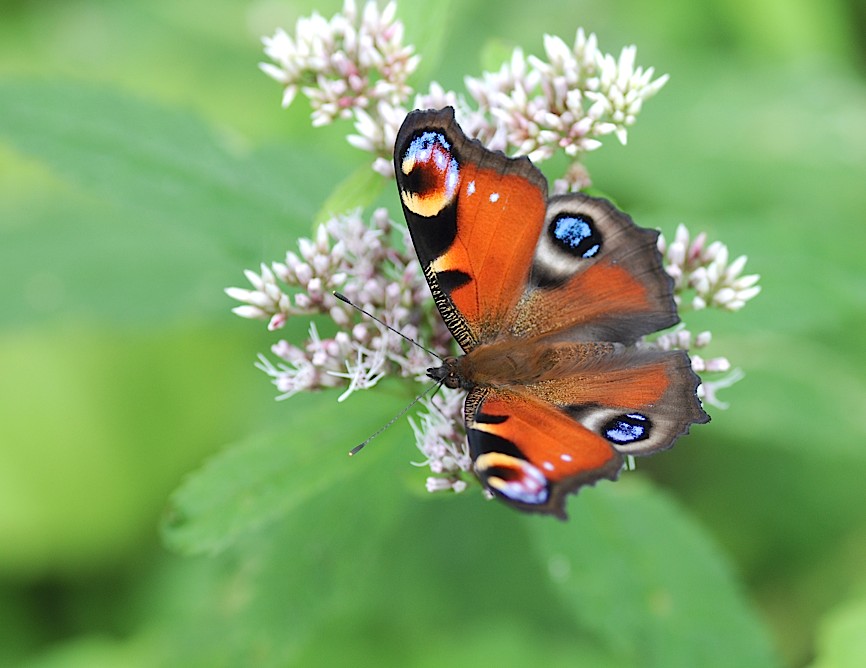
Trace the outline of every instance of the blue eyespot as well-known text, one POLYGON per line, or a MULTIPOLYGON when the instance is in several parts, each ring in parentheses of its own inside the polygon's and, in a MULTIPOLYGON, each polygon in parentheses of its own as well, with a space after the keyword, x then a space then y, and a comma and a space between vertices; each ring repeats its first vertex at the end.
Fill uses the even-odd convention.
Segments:
POLYGON ((638 413, 632 413, 618 416, 613 418, 602 427, 602 433, 608 440, 616 444, 628 444, 643 440, 650 436, 651 423, 647 417, 638 413))
POLYGON ((442 133, 427 131, 416 136, 412 141, 409 148, 406 153, 407 157, 412 157, 423 161, 430 160, 430 150, 437 144, 441 145, 446 151, 450 151, 451 146, 442 133))
POLYGON ((602 239, 596 228, 593 220, 588 216, 581 214, 564 214, 559 216, 551 223, 550 230, 554 243, 570 254, 588 259, 596 255, 600 251, 602 239))
MULTIPOLYGON (((459 164, 452 152, 451 145, 441 132, 426 131, 414 136, 404 153, 400 168, 407 179, 404 185, 404 190, 420 194, 424 197, 438 196, 437 205, 450 203, 459 185, 459 164)), ((411 210, 422 215, 434 215, 442 209, 433 207, 432 214, 421 204, 417 202, 406 203, 411 210)))

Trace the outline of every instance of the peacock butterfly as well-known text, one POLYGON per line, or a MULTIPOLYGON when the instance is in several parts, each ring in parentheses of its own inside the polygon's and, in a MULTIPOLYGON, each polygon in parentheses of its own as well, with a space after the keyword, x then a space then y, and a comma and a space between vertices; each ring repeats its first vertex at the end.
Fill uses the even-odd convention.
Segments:
POLYGON ((397 185, 411 238, 440 315, 465 355, 445 358, 441 367, 428 369, 428 375, 448 387, 467 390, 464 413, 473 470, 485 488, 513 508, 564 517, 566 495, 602 478, 617 479, 625 455, 644 455, 667 448, 693 424, 709 421, 695 392, 699 383, 685 351, 659 351, 634 345, 643 336, 676 324, 679 320, 672 292, 673 282, 663 269, 656 231, 641 228, 608 201, 577 193, 547 197, 547 180, 527 157, 512 159, 467 137, 455 121, 453 108, 415 112, 409 113, 397 135, 394 154, 397 185))

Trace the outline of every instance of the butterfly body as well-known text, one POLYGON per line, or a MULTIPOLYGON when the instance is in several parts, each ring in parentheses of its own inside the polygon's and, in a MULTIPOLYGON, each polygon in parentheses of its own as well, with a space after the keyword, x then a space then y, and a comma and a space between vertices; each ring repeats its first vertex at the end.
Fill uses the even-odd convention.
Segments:
POLYGON ((609 202, 577 193, 547 199, 547 181, 527 158, 511 159, 466 137, 449 109, 411 112, 398 134, 394 153, 399 193, 414 245, 438 310, 465 355, 445 359, 442 366, 427 370, 430 377, 468 392, 464 411, 470 452, 477 477, 490 492, 517 509, 565 517, 565 496, 582 485, 617 476, 625 454, 647 454, 670 446, 691 424, 708 421, 695 394, 698 382, 685 352, 652 350, 636 344, 643 336, 678 323, 670 278, 665 274, 656 245, 657 232, 640 228, 609 202))
POLYGON ((582 370, 587 371, 602 362, 604 357, 622 349, 622 345, 613 343, 541 343, 514 338, 489 344, 482 344, 460 357, 446 358, 442 367, 429 370, 428 375, 437 380, 443 380, 446 387, 470 390, 477 386, 498 388, 510 386, 527 386, 536 388, 545 381, 552 381, 563 377, 568 374, 577 374, 582 370))

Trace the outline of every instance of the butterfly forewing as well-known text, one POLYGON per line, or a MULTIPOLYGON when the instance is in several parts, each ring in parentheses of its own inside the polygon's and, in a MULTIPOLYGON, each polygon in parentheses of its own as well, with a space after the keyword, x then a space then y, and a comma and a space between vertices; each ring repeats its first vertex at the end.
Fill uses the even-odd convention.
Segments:
POLYGON ((397 136, 395 151, 395 167, 402 205, 415 248, 438 308, 450 330, 465 351, 472 349, 477 343, 497 336, 523 293, 546 210, 546 181, 527 159, 513 161, 501 153, 488 151, 478 142, 467 138, 456 123, 451 108, 442 111, 414 112, 408 116, 397 136))

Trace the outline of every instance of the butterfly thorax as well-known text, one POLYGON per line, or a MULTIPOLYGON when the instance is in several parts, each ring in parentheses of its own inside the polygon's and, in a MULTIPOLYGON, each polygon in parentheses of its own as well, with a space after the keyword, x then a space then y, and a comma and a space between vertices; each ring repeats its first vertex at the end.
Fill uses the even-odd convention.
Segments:
POLYGON ((584 343, 566 342, 549 342, 510 338, 479 345, 463 356, 445 358, 441 367, 428 369, 428 376, 453 389, 460 388, 468 390, 478 386, 501 387, 512 385, 531 385, 583 370, 590 370, 608 357, 624 349, 621 344, 605 342, 584 343))

